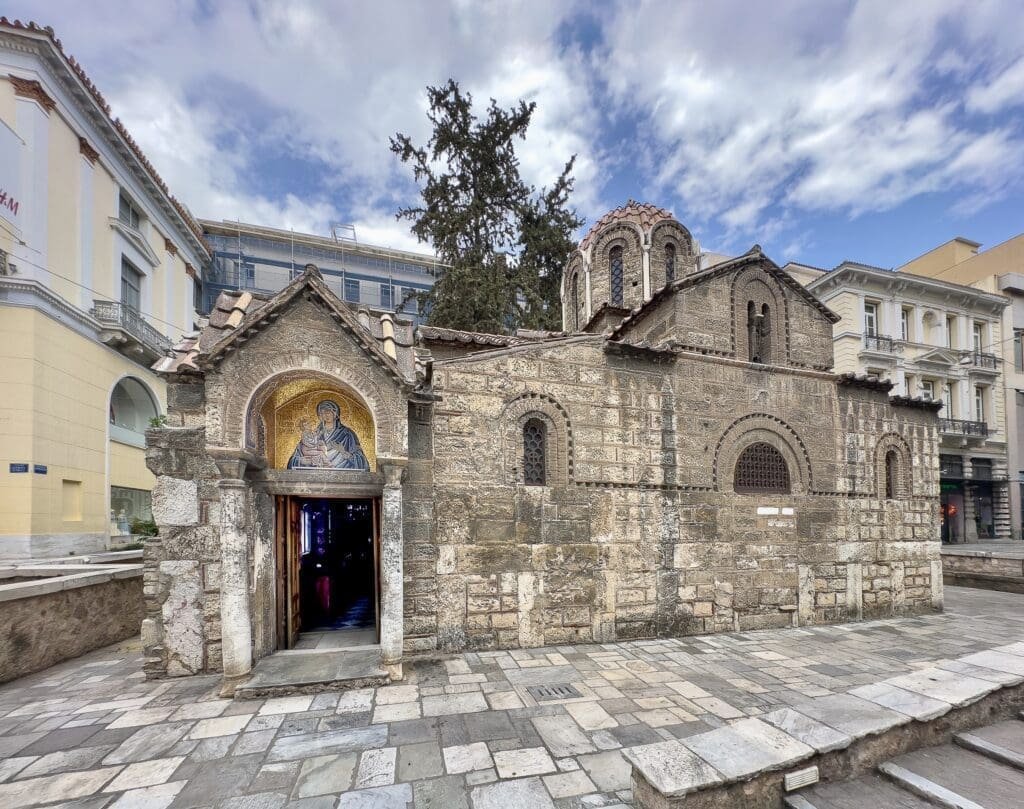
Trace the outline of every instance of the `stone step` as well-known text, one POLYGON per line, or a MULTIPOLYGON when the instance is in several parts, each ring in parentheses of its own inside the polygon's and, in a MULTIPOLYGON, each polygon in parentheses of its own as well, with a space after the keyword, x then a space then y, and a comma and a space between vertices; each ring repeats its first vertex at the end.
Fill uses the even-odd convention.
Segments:
POLYGON ((1024 771, 1024 722, 1017 720, 1010 720, 971 731, 954 735, 954 742, 960 746, 1004 764, 1024 771))
POLYGON ((274 654, 257 662, 248 680, 235 689, 234 698, 251 699, 381 686, 390 683, 389 673, 381 666, 379 647, 330 651, 289 652, 274 654))
POLYGON ((908 753, 878 767, 879 772, 903 788, 920 796, 937 805, 957 809, 1019 809, 1024 788, 1024 773, 984 756, 951 744, 945 744, 908 753))
POLYGON ((789 809, 893 809, 932 809, 934 804, 877 775, 873 774, 854 780, 828 784, 821 784, 785 798, 784 805, 789 809))

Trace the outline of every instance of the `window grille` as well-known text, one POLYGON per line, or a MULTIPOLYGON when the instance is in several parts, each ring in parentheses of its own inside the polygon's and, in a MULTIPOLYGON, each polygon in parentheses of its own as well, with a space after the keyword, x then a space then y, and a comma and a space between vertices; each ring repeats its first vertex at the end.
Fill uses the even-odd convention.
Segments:
POLYGON ((741 493, 790 493, 790 479, 787 465, 782 455, 776 448, 765 442, 757 442, 744 449, 736 463, 734 479, 734 491, 741 493))
POLYGON ((666 246, 665 263, 665 275, 666 283, 672 283, 675 279, 676 248, 674 244, 669 244, 666 246))
POLYGON ((621 246, 616 246, 611 249, 609 256, 610 260, 611 299, 612 305, 623 306, 623 250, 621 246))
POLYGON ((527 421, 523 428, 523 458, 524 484, 542 486, 546 484, 546 425, 540 419, 532 418, 527 421))
POLYGON ((897 496, 897 477, 899 469, 898 455, 895 450, 890 449, 886 454, 885 459, 885 498, 894 500, 897 496))

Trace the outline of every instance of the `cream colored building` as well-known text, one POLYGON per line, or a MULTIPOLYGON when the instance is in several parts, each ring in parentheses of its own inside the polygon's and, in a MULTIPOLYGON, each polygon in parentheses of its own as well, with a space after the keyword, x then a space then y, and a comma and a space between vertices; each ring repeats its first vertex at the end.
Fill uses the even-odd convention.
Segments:
POLYGON ((209 254, 194 220, 175 199, 79 66, 66 56, 50 30, 5 23, 0 26, 0 558, 89 552, 107 547, 111 534, 121 534, 132 517, 146 517, 153 477, 144 464, 144 428, 165 409, 165 385, 148 367, 174 339, 194 328, 196 295, 209 254))
POLYGON ((1003 374, 1004 314, 1008 301, 1004 296, 951 282, 882 269, 847 261, 830 271, 790 263, 785 269, 842 318, 834 327, 835 371, 874 375, 894 382, 893 395, 941 400, 944 406, 940 412, 940 473, 943 541, 965 542, 982 537, 1007 537, 1011 536, 1005 406, 1003 374))
POLYGON ((899 268, 900 272, 928 277, 970 286, 986 292, 1000 294, 1008 298, 1009 304, 1003 311, 999 345, 985 348, 1003 356, 1002 370, 1010 487, 1011 519, 1014 537, 1022 538, 1022 489, 1024 483, 1024 351, 1021 344, 1024 331, 1024 233, 983 251, 979 243, 958 237, 928 252, 899 268))

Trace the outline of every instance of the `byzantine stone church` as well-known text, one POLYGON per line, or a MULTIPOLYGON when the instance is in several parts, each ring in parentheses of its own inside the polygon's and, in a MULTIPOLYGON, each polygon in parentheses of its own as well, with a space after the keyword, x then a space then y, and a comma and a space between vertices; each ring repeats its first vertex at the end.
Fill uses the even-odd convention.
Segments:
POLYGON ((834 314, 758 249, 704 268, 690 232, 663 208, 632 202, 602 217, 570 256, 562 280, 563 331, 499 335, 452 331, 352 308, 333 293, 313 264, 275 296, 223 292, 203 331, 188 336, 154 367, 168 378, 167 424, 148 432, 147 462, 158 479, 152 502, 160 536, 147 543, 143 639, 149 676, 223 672, 226 682, 242 682, 256 662, 278 650, 331 647, 379 650, 381 666, 395 679, 410 656, 797 626, 941 609, 942 587, 938 537, 938 444, 936 403, 890 396, 890 382, 831 374, 834 314))

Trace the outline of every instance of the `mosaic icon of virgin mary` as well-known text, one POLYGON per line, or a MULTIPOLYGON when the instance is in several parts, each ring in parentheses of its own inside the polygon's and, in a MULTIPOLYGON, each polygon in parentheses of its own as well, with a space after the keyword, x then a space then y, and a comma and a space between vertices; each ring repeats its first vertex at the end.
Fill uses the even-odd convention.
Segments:
POLYGON ((315 430, 310 430, 307 421, 300 422, 301 437, 287 465, 287 469, 320 468, 343 470, 369 470, 369 464, 356 435, 352 430, 341 423, 339 405, 332 400, 323 400, 315 407, 319 423, 315 430))

